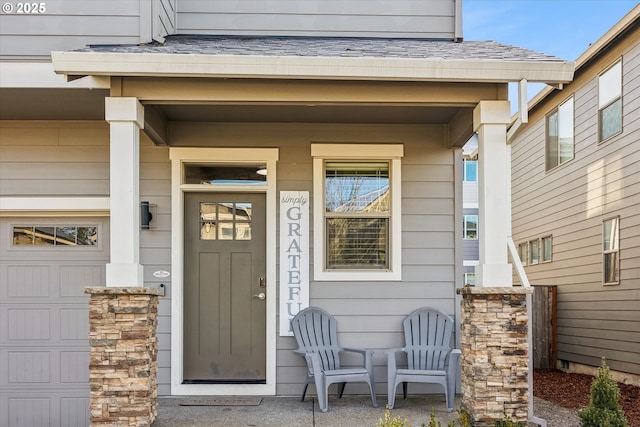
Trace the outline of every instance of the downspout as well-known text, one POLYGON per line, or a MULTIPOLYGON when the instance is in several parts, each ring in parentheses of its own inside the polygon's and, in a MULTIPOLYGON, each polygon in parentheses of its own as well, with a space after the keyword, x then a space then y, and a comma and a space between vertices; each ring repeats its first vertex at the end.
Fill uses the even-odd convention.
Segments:
POLYGON ((516 120, 513 124, 509 129, 507 133, 507 144, 510 144, 513 138, 522 124, 528 123, 527 86, 527 79, 523 79, 518 82, 518 116, 516 120))

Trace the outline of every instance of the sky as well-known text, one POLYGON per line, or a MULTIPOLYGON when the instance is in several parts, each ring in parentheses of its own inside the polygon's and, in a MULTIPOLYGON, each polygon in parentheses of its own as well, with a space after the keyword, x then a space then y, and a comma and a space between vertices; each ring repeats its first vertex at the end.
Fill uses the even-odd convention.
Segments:
MULTIPOLYGON (((579 57, 589 46, 603 35, 637 4, 638 0, 463 0, 463 39, 469 41, 478 41, 493 40, 505 44, 518 46, 573 61, 579 57)), ((517 102, 515 84, 510 84, 510 95, 512 113, 517 102)), ((528 90, 529 100, 544 86, 540 84, 530 84, 528 90)))

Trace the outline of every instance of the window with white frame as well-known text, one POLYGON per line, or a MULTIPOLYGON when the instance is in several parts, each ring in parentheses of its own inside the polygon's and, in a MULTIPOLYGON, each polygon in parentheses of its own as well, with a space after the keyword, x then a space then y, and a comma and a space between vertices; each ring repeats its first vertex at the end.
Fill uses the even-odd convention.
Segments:
POLYGON ((605 285, 610 284, 618 284, 620 279, 619 276, 619 228, 619 217, 614 217, 603 221, 603 281, 605 285))
POLYGON ((604 141, 617 134, 622 132, 622 62, 620 60, 598 77, 598 111, 599 133, 599 141, 604 141))
POLYGON ((533 265, 539 263, 539 240, 537 239, 529 242, 529 264, 533 265))
POLYGON ((550 170, 574 158, 574 105, 573 96, 563 103, 553 112, 546 118, 546 171, 550 170))
POLYGON ((464 239, 478 239, 478 215, 464 215, 463 233, 464 239))
POLYGON ((467 286, 475 286, 475 273, 464 273, 464 285, 467 286))
POLYGON ((94 225, 90 226, 70 224, 68 225, 28 225, 12 226, 13 241, 12 242, 13 246, 28 246, 40 248, 44 246, 70 247, 83 246, 98 246, 98 227, 94 225))
POLYGON ((477 167, 477 160, 467 159, 463 159, 463 181, 468 182, 475 182, 478 180, 477 167))
POLYGON ((400 280, 401 269, 400 258, 401 245, 400 200, 400 159, 403 153, 403 146, 398 144, 388 145, 312 144, 312 155, 314 159, 314 237, 315 244, 314 257, 314 276, 316 280, 400 280))
POLYGON ((528 242, 526 242, 518 245, 518 253, 520 260, 523 265, 527 265, 528 259, 528 242))
POLYGON ((553 248, 552 237, 553 236, 546 236, 541 239, 542 243, 542 262, 548 262, 552 261, 553 248))

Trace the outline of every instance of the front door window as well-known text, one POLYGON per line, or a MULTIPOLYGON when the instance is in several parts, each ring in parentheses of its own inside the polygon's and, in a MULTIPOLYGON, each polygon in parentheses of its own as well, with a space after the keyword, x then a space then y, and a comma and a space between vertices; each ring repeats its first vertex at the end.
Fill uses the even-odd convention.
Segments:
POLYGON ((200 208, 200 240, 251 240, 252 218, 252 204, 249 202, 219 202, 217 203, 201 203, 200 208))

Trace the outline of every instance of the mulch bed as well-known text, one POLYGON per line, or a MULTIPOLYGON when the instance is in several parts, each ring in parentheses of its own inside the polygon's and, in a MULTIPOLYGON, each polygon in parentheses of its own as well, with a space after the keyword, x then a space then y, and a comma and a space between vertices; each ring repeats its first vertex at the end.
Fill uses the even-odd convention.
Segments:
MULTIPOLYGON (((567 408, 576 409, 580 409, 588 406, 589 402, 590 388, 594 377, 586 374, 568 373, 559 370, 550 369, 546 370, 535 370, 533 377, 533 386, 534 396, 567 408)), ((618 383, 621 394, 620 403, 624 411, 630 427, 640 427, 640 387, 618 383)))

